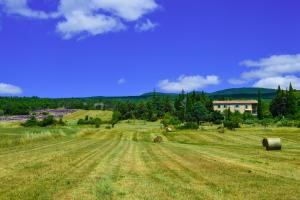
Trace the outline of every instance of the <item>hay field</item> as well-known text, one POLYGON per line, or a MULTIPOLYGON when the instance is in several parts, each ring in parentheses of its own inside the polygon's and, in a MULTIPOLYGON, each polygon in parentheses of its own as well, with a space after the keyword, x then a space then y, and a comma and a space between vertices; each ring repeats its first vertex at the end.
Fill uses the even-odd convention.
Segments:
POLYGON ((300 193, 299 187, 300 181, 300 130, 295 128, 277 128, 245 127, 236 131, 227 131, 222 134, 218 133, 215 127, 206 126, 196 131, 181 131, 166 133, 160 129, 159 123, 147 123, 140 121, 130 122, 126 121, 116 125, 115 129, 105 129, 103 125, 100 129, 74 127, 41 129, 28 129, 13 127, 0 127, 0 140, 3 144, 0 148, 0 199, 125 199, 231 199, 285 199, 294 200, 299 199, 300 193), (266 152, 261 146, 261 139, 266 136, 275 137, 281 137, 283 141, 283 151, 266 152), (153 144, 152 139, 158 135, 163 136, 164 142, 160 144, 153 144))
POLYGON ((86 115, 87 116, 95 118, 100 118, 102 121, 107 122, 112 119, 112 111, 93 110, 92 110, 79 110, 76 112, 72 113, 65 116, 64 117, 63 119, 69 122, 69 124, 73 124, 77 122, 80 119, 84 119, 86 115))

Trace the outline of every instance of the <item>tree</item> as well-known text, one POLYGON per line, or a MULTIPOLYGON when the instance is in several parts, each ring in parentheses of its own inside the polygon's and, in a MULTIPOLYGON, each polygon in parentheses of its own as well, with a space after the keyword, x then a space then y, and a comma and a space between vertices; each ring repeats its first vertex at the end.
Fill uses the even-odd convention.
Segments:
POLYGON ((290 82, 289 90, 287 94, 287 114, 291 116, 296 114, 297 110, 297 98, 295 94, 295 90, 293 88, 291 83, 290 82))
POLYGON ((262 101, 261 96, 261 92, 259 89, 258 93, 258 97, 257 112, 257 118, 260 120, 264 119, 263 118, 263 112, 262 101))
POLYGON ((113 128, 115 125, 116 124, 120 121, 121 117, 121 113, 118 111, 114 111, 112 117, 111 123, 113 128))
POLYGON ((204 105, 200 102, 197 102, 193 107, 193 109, 191 113, 192 116, 196 121, 199 126, 200 122, 201 121, 207 121, 209 112, 208 111, 204 105))
POLYGON ((176 117, 181 121, 183 122, 185 119, 185 94, 183 90, 182 93, 177 96, 174 103, 175 113, 176 117))

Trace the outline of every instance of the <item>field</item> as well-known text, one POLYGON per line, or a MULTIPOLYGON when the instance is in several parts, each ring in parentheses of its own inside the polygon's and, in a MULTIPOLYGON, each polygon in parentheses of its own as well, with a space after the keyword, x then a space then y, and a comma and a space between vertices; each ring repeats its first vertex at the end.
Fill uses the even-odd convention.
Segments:
MULTIPOLYGON (((299 187, 300 181, 300 130, 296 128, 282 128, 244 127, 236 131, 228 131, 218 134, 216 126, 205 126, 198 130, 190 131, 185 130, 168 133, 161 130, 159 122, 123 121, 113 129, 107 129, 104 124, 98 129, 91 127, 80 127, 74 126, 50 128, 21 128, 16 125, 0 125, 0 199, 115 199, 251 199, 299 199, 300 193, 299 187), (265 151, 261 146, 261 139, 266 136, 273 137, 281 137, 283 141, 283 151, 265 151), (164 141, 158 144, 153 143, 153 138, 158 135, 162 136, 164 141)), ((75 119, 75 115, 68 116, 70 121, 75 119)))

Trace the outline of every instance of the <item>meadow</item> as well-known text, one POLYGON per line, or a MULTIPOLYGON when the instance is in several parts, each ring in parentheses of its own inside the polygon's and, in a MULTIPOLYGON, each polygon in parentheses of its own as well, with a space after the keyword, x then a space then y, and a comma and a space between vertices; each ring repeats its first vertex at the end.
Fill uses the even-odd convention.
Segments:
MULTIPOLYGON (((285 128, 254 126, 245 126, 235 131, 226 130, 225 133, 219 133, 216 126, 204 125, 198 130, 183 130, 171 132, 164 132, 159 122, 147 122, 135 120, 122 121, 111 130, 104 124, 98 129, 91 126, 75 126, 75 121, 87 113, 82 111, 64 117, 70 125, 63 127, 39 128, 24 128, 15 123, 5 124, 0 124, 0 199, 99 199, 244 199, 299 199, 300 193, 299 187, 300 181, 300 128, 285 128), (266 151, 260 143, 263 137, 281 137, 283 142, 283 151, 266 151), (161 136, 164 142, 157 144, 152 141, 157 136, 161 136)), ((98 111, 98 113, 88 113, 102 118, 105 122, 112 113, 98 111)))

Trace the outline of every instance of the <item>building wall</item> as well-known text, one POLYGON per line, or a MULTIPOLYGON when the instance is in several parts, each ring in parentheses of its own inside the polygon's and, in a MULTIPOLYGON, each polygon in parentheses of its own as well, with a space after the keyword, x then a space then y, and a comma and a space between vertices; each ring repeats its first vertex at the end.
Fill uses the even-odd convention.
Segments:
POLYGON ((224 105, 220 104, 215 104, 214 106, 214 110, 217 111, 224 112, 226 110, 230 109, 231 113, 232 112, 238 111, 243 114, 247 108, 247 110, 251 110, 251 112, 252 114, 253 106, 252 104, 228 104, 224 105))

